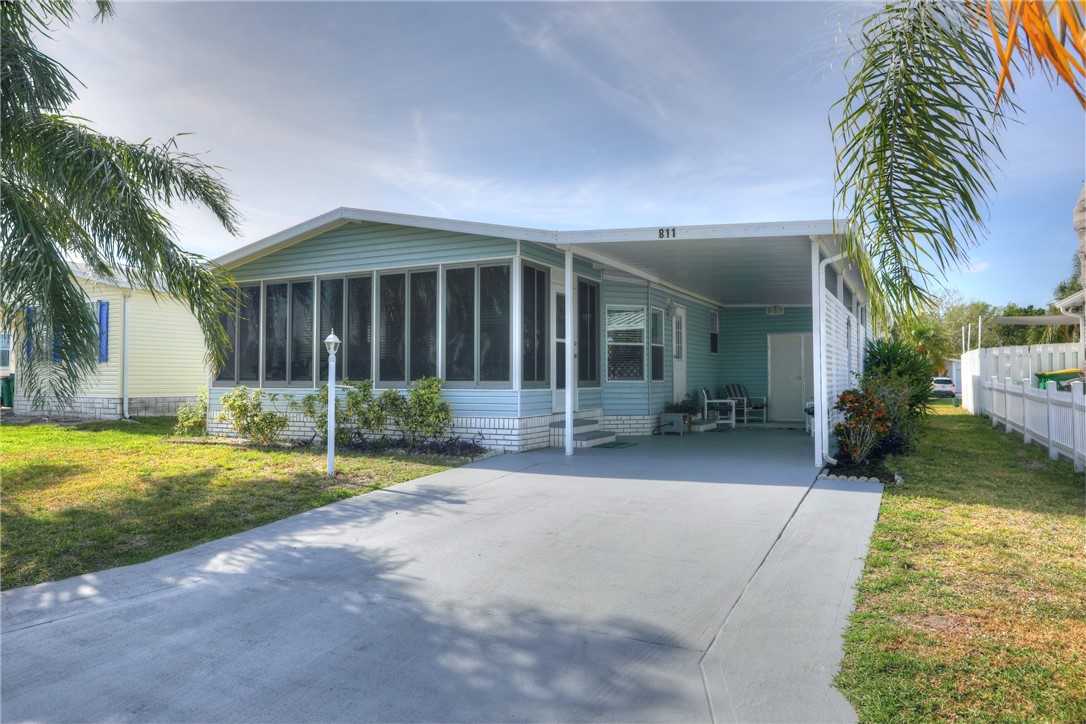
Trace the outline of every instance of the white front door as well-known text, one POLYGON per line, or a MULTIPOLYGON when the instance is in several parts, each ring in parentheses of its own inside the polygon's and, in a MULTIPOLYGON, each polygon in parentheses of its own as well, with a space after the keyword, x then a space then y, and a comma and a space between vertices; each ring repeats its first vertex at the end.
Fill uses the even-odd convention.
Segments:
MULTIPOLYGON (((560 413, 565 412, 566 376, 565 372, 566 328, 565 330, 566 299, 564 283, 552 282, 551 305, 552 332, 551 339, 555 341, 551 344, 552 394, 552 406, 553 412, 560 413)), ((577 405, 577 389, 574 385, 574 410, 577 405)), ((576 358, 573 366, 576 371, 576 358)))
POLYGON ((685 307, 675 307, 672 313, 673 366, 673 401, 677 402, 683 399, 687 393, 686 356, 686 340, 685 307))
POLYGON ((813 396, 812 334, 768 334, 768 351, 769 409, 772 419, 778 421, 802 421, 805 415, 804 406, 813 396))

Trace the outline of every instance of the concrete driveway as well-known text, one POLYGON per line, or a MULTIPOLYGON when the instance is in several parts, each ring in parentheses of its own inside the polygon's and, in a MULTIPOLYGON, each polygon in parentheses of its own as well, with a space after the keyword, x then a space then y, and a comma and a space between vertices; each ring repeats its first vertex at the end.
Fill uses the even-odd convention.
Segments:
POLYGON ((804 721, 853 719, 853 710, 829 684, 840 658, 840 638, 879 503, 880 485, 813 483, 809 437, 802 433, 742 429, 725 433, 635 440, 634 448, 580 451, 570 459, 555 450, 503 456, 325 507, 148 563, 7 592, 3 596, 2 714, 5 720, 103 721, 804 721))

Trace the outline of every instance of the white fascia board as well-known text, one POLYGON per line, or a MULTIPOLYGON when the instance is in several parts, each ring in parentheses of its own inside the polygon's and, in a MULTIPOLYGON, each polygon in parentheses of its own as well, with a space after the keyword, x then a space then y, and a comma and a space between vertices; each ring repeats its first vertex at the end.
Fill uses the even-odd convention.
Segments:
POLYGON ((593 230, 565 231, 555 232, 558 243, 569 243, 579 245, 614 242, 658 241, 665 239, 680 241, 685 240, 764 238, 769 237, 822 235, 833 236, 835 223, 831 220, 772 222, 745 224, 702 225, 593 230), (674 232, 671 236, 661 236, 661 232, 674 232))
POLYGON ((502 225, 498 225, 344 207, 336 209, 228 253, 214 260, 218 264, 227 268, 231 268, 352 222, 370 222, 521 240, 528 240, 552 244, 556 242, 555 232, 502 225))

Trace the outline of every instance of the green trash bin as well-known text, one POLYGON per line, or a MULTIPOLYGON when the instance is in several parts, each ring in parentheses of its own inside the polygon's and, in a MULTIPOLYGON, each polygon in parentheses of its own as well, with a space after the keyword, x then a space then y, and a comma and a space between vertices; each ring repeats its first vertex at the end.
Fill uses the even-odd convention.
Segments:
POLYGON ((0 406, 9 407, 13 407, 14 391, 14 374, 10 374, 0 378, 0 406))
POLYGON ((1075 368, 1047 372, 1035 373, 1038 381, 1038 386, 1042 389, 1047 389, 1047 382, 1053 381, 1057 383, 1075 379, 1082 375, 1082 370, 1075 368))

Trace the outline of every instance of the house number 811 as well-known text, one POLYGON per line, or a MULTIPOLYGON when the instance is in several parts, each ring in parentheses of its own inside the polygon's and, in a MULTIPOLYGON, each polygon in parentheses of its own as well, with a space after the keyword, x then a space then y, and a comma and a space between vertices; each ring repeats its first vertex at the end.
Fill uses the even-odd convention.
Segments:
POLYGON ((658 238, 663 239, 676 238, 676 230, 675 226, 670 228, 658 228, 658 238))

